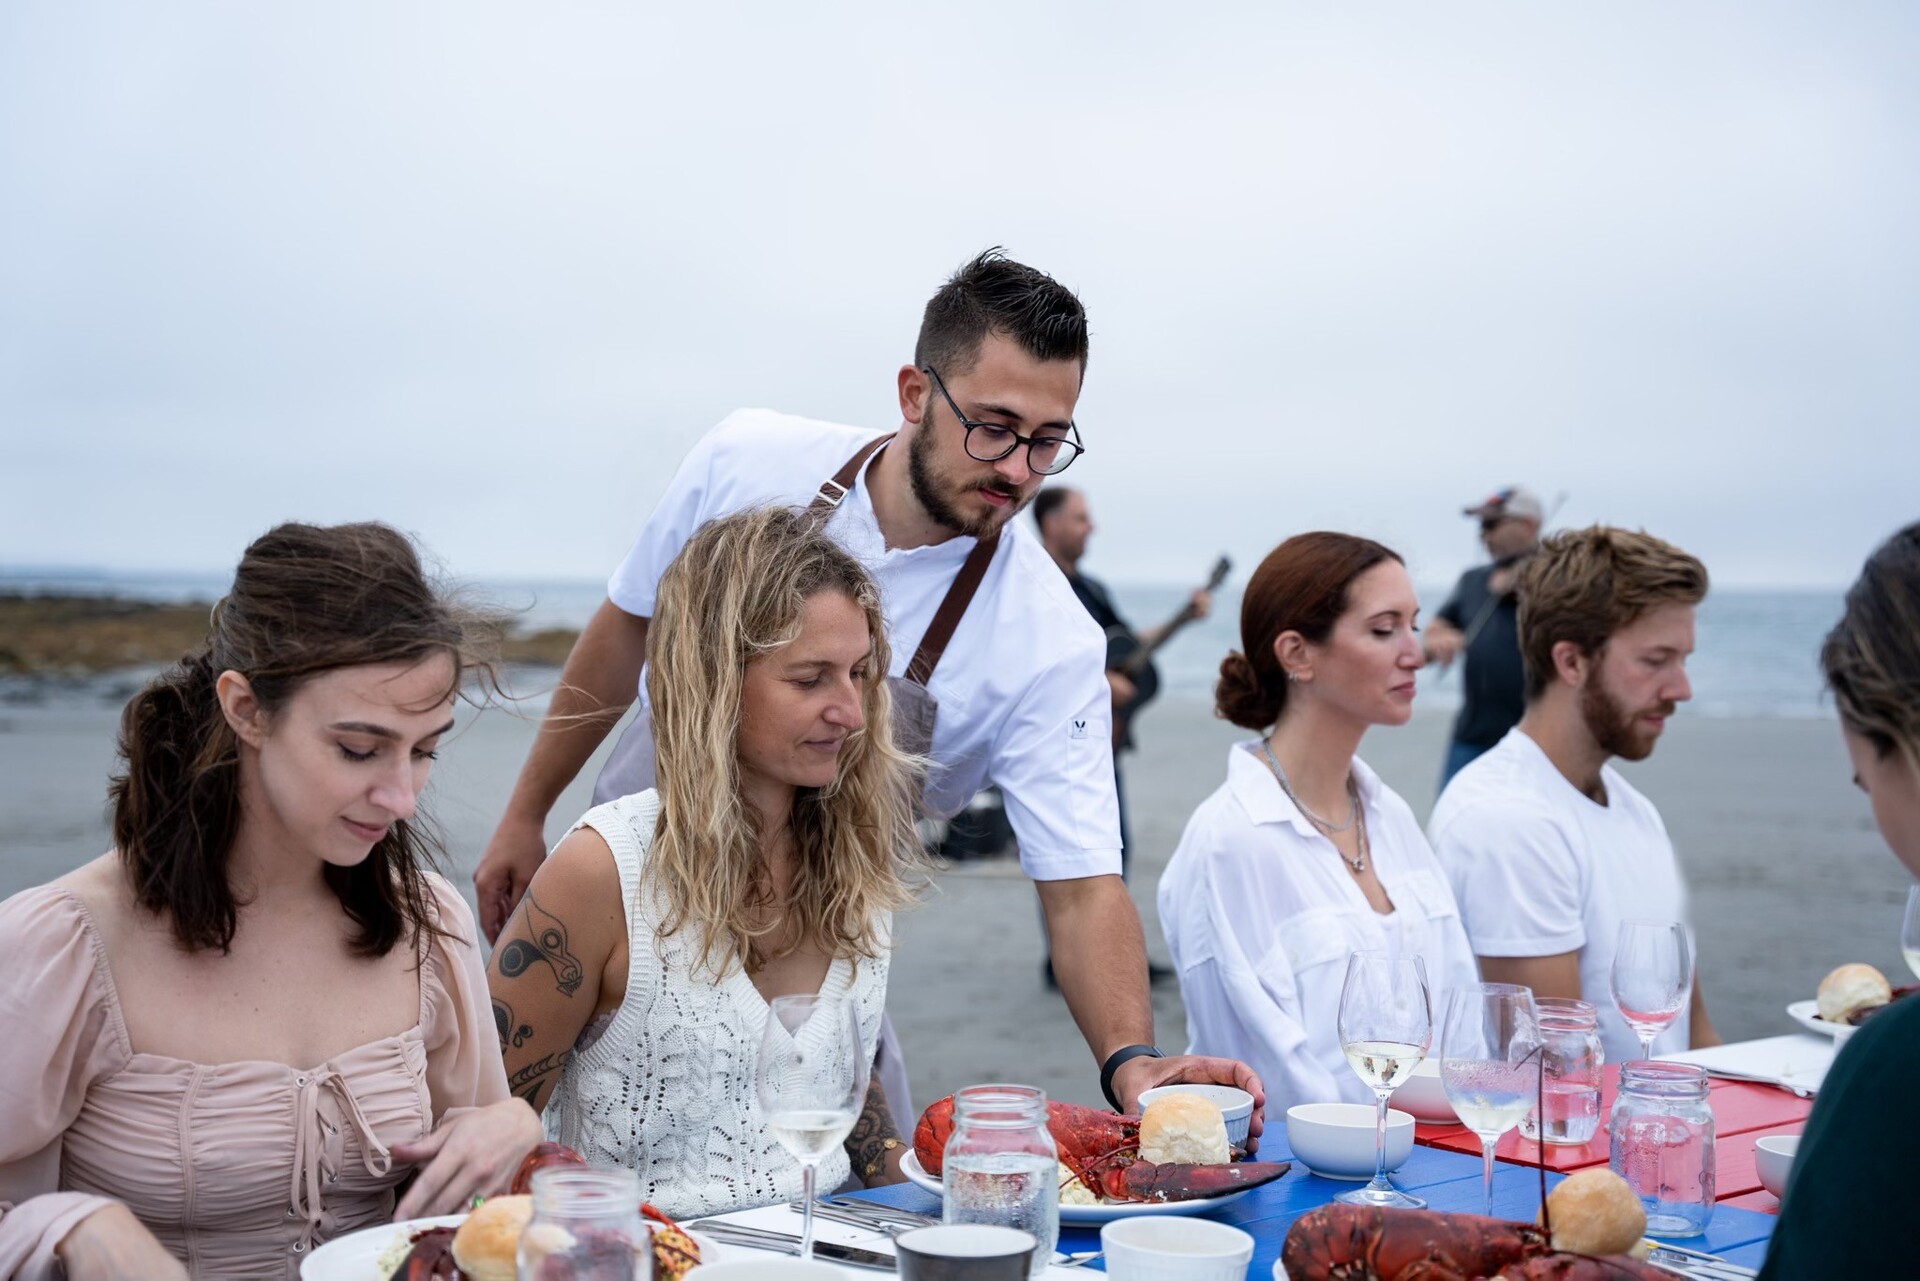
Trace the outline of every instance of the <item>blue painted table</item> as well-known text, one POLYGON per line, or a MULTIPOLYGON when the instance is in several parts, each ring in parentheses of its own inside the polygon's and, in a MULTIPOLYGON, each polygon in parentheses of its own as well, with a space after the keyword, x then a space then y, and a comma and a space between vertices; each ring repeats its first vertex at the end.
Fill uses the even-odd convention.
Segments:
MULTIPOLYGON (((1208 1217, 1242 1228, 1255 1237, 1255 1253, 1247 1275, 1251 1281, 1269 1281, 1287 1229, 1297 1217, 1357 1185, 1315 1177, 1297 1163, 1284 1178, 1254 1191, 1208 1217)), ((1478 1213, 1482 1210, 1481 1162, 1479 1157, 1417 1145, 1406 1163, 1392 1177, 1397 1185, 1424 1198, 1433 1210, 1478 1213)), ((1710 1252, 1750 1267, 1759 1267, 1776 1220, 1771 1215, 1719 1204, 1705 1234, 1675 1241, 1686 1248, 1710 1252)), ((1494 1177, 1494 1214, 1503 1217, 1532 1222, 1539 1208, 1539 1172, 1533 1168, 1499 1162, 1494 1177)), ((874 1201, 928 1213, 939 1213, 939 1198, 909 1183, 854 1194, 874 1201)), ((1098 1228, 1062 1224, 1059 1249, 1070 1252, 1099 1249, 1098 1228)), ((1270 1131, 1262 1139, 1259 1157, 1264 1160, 1291 1160, 1283 1134, 1270 1131)), ((1549 1172, 1546 1178, 1549 1188, 1566 1176, 1549 1172)))

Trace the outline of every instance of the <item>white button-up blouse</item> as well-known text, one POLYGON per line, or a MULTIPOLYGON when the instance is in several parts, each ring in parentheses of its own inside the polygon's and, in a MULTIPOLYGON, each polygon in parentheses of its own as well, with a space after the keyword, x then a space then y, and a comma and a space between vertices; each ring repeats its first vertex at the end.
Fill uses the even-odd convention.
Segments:
POLYGON ((1337 1014, 1348 958, 1355 949, 1381 949, 1424 958, 1436 1030, 1431 1052, 1438 1052, 1438 1025, 1448 989, 1478 980, 1476 964, 1448 879, 1406 803, 1356 757, 1352 769, 1367 827, 1372 865, 1395 910, 1384 916, 1374 911, 1336 848, 1301 815, 1250 741, 1230 750, 1227 780, 1193 814, 1158 886, 1158 909, 1179 977, 1188 1018, 1189 1052, 1235 1058, 1248 1063, 1263 1080, 1268 1115, 1277 1119, 1296 1102, 1373 1102, 1372 1091, 1346 1063, 1338 1037, 1337 1014))

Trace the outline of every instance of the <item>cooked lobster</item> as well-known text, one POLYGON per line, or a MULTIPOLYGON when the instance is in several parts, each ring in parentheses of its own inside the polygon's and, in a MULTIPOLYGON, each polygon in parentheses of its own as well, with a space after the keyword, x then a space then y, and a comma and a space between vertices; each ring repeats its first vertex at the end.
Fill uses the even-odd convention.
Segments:
POLYGON ((534 1147, 521 1162, 510 1184, 509 1193, 515 1195, 530 1194, 533 1174, 539 1170, 554 1166, 576 1166, 585 1168, 588 1164, 583 1157, 566 1145, 553 1142, 541 1142, 534 1147))
MULTIPOLYGON (((1156 1164, 1138 1158, 1139 1118, 1050 1100, 1048 1125, 1061 1161, 1088 1190, 1109 1201, 1181 1201, 1216 1196, 1262 1185, 1284 1176, 1291 1163, 1156 1164)), ((935 1178, 941 1175, 945 1147, 953 1129, 953 1099, 949 1095, 926 1108, 915 1128, 914 1151, 922 1169, 935 1178)))
POLYGON ((1475 1281, 1491 1277, 1509 1281, 1671 1281, 1665 1272, 1624 1256, 1597 1257, 1553 1251, 1545 1228, 1474 1215, 1393 1209, 1333 1203, 1311 1210, 1291 1224, 1283 1243, 1281 1262, 1290 1281, 1475 1281))
POLYGON ((458 1270, 451 1251, 451 1242, 456 1230, 447 1226, 421 1230, 412 1236, 410 1250, 391 1275, 389 1281, 456 1281, 464 1275, 458 1270))

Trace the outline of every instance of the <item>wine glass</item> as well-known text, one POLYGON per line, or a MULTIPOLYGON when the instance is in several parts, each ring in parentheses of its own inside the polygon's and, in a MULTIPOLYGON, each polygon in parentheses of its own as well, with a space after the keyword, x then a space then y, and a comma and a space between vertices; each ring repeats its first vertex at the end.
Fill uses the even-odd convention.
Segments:
POLYGON ((1622 921, 1610 972, 1610 985, 1615 1005, 1641 1042, 1643 1059, 1651 1059, 1654 1039, 1675 1021, 1687 1004, 1693 982, 1693 958, 1686 927, 1680 922, 1638 919, 1622 921))
POLYGON ((1367 1187, 1338 1195, 1337 1200, 1355 1204, 1419 1209, 1427 1202, 1396 1190, 1385 1176, 1384 1138, 1389 1096, 1425 1057, 1433 1032, 1424 962, 1417 956, 1397 957, 1385 951, 1361 950, 1350 956, 1337 1016, 1337 1029, 1345 1056, 1358 1075, 1373 1088, 1377 1098, 1376 1174, 1367 1187))
POLYGON ((812 1259, 815 1175, 818 1162, 848 1137, 863 1105, 869 1081, 869 1060, 863 1049, 857 1013, 852 1003, 842 998, 805 994, 774 997, 770 1004, 755 1070, 757 1096, 772 1134, 803 1168, 802 1259, 812 1259))
POLYGON ((1920 883, 1910 888, 1902 927, 1901 944, 1904 957, 1915 978, 1920 980, 1920 883))
POLYGON ((1515 984, 1466 983, 1448 993, 1440 1034, 1441 1073, 1444 1090, 1459 1119, 1481 1139, 1483 1160, 1483 1214, 1492 1217, 1492 1186, 1495 1147, 1501 1135, 1518 1125, 1536 1099, 1539 1067, 1535 1063, 1540 1040, 1537 1012, 1530 989, 1515 984))

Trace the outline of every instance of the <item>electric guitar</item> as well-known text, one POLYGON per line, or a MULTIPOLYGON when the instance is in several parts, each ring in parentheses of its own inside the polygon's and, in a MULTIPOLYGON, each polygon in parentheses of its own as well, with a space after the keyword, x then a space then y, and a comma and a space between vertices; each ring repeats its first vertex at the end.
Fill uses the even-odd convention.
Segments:
MULTIPOLYGON (((1134 686, 1134 696, 1126 703, 1116 708, 1114 715, 1114 739, 1116 746, 1127 743, 1131 718, 1158 694, 1160 682, 1157 670, 1152 663, 1152 655, 1178 631, 1197 617, 1190 601, 1171 617, 1151 644, 1146 644, 1130 629, 1118 624, 1107 629, 1107 647, 1106 669, 1124 676, 1134 686)), ((1223 555, 1214 564, 1203 589, 1210 593, 1222 584, 1231 570, 1231 560, 1223 555)))

